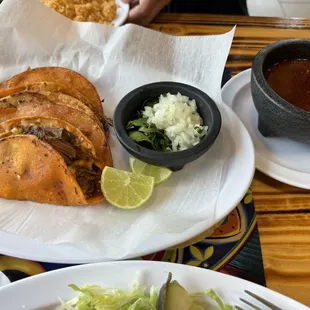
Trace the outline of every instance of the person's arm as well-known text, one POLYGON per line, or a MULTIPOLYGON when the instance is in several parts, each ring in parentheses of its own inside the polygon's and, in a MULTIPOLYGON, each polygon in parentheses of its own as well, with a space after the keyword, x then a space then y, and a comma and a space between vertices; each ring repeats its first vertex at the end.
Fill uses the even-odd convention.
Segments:
POLYGON ((145 26, 149 24, 163 8, 171 2, 171 0, 123 0, 125 3, 129 3, 131 6, 127 22, 132 23, 133 23, 145 26))

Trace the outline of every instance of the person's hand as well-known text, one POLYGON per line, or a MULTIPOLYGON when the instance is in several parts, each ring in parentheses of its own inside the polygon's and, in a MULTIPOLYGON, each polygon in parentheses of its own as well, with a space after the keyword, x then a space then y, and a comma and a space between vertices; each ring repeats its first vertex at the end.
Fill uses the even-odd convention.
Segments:
POLYGON ((170 0, 122 0, 124 1, 122 2, 129 3, 131 7, 128 17, 127 22, 132 23, 133 23, 145 26, 149 24, 164 7, 172 1, 170 0))

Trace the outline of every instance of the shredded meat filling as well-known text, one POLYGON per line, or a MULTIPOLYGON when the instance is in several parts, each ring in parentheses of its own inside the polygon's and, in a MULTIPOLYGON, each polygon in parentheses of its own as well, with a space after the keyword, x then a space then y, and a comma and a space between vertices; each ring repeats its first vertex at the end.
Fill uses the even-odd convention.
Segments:
POLYGON ((74 161, 80 159, 87 158, 87 154, 86 156, 81 149, 71 144, 75 138, 65 129, 60 128, 44 127, 36 125, 30 125, 23 128, 22 133, 23 134, 35 135, 39 139, 46 142, 52 146, 64 159, 67 165, 72 165, 73 163, 75 173, 74 174, 76 180, 85 194, 86 198, 92 196, 97 189, 97 185, 99 184, 100 174, 99 175, 95 168, 94 171, 90 171, 82 167, 74 166, 74 161))
POLYGON ((66 163, 66 164, 70 165, 77 157, 77 151, 75 147, 71 144, 72 138, 71 134, 66 130, 61 128, 43 127, 36 125, 30 125, 23 128, 22 134, 29 134, 34 135, 41 140, 48 143, 56 150, 62 155, 66 163))
POLYGON ((93 194, 97 189, 97 184, 99 184, 98 180, 100 176, 96 173, 90 171, 84 168, 80 167, 76 167, 75 177, 77 181, 83 190, 85 195, 87 198, 93 195, 93 194))

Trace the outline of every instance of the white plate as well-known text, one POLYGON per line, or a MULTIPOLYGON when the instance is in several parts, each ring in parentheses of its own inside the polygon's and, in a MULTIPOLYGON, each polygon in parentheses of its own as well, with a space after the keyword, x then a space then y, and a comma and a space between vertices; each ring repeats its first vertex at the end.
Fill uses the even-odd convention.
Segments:
POLYGON ((257 129, 258 115, 253 102, 251 94, 250 82, 251 70, 249 69, 235 76, 223 87, 222 94, 223 101, 234 110, 249 132, 254 144, 256 159, 256 168, 267 175, 277 180, 287 184, 306 189, 310 189, 310 168, 309 163, 310 149, 310 145, 301 144, 285 138, 274 137, 270 138, 263 137, 257 129))
MULTIPOLYGON (((230 211, 236 207, 246 193, 251 183, 255 171, 254 149, 251 139, 247 131, 241 122, 230 108, 223 104, 220 106, 223 122, 220 136, 223 140, 223 144, 230 144, 231 148, 229 151, 228 160, 222 176, 222 187, 218 198, 214 220, 211 226, 207 227, 203 225, 199 225, 183 232, 179 234, 177 238, 175 236, 163 238, 160 234, 154 236, 147 242, 142 243, 137 249, 132 251, 126 258, 133 258, 163 250, 186 241, 202 233, 222 220, 230 211)), ((11 256, 40 261, 59 263, 66 263, 71 264, 95 262, 108 260, 104 257, 94 258, 91 254, 75 247, 66 244, 58 245, 47 245, 18 235, 0 231, 0 253, 11 256)))
POLYGON ((115 19, 113 21, 113 25, 116 27, 120 26, 125 23, 125 22, 127 19, 129 11, 129 4, 125 3, 121 0, 116 0, 116 4, 119 6, 117 10, 117 14, 115 19))
MULTIPOLYGON (((128 289, 132 282, 137 279, 141 279, 140 284, 144 287, 148 287, 152 285, 159 287, 164 283, 167 278, 168 272, 172 272, 173 278, 176 280, 190 292, 195 292, 204 290, 209 288, 213 288, 225 302, 234 305, 241 305, 239 298, 244 297, 256 303, 243 292, 246 289, 255 293, 275 304, 282 309, 291 309, 305 310, 309 308, 289 298, 258 285, 241 279, 217 272, 195 267, 177 264, 154 262, 128 261, 126 262, 120 262, 104 263, 72 267, 46 273, 28 278, 0 288, 1 309, 19 310, 46 309, 53 309, 52 306, 59 305, 59 297, 63 300, 68 300, 77 295, 67 285, 73 283, 80 286, 87 284, 90 285, 100 285, 104 287, 124 289, 128 289)), ((247 307, 242 305, 243 308, 248 309, 247 307)))

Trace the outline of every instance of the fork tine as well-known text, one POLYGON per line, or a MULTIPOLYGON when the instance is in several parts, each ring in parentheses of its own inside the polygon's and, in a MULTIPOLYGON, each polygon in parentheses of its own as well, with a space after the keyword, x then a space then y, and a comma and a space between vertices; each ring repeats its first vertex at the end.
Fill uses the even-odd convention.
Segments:
POLYGON ((245 290, 245 294, 246 293, 252 297, 268 307, 273 310, 283 310, 272 303, 257 295, 247 290, 245 290))
POLYGON ((257 310, 263 310, 250 302, 242 298, 240 298, 240 302, 241 301, 251 307, 252 309, 257 310))
POLYGON ((237 310, 245 310, 245 309, 238 306, 233 307, 237 310))

